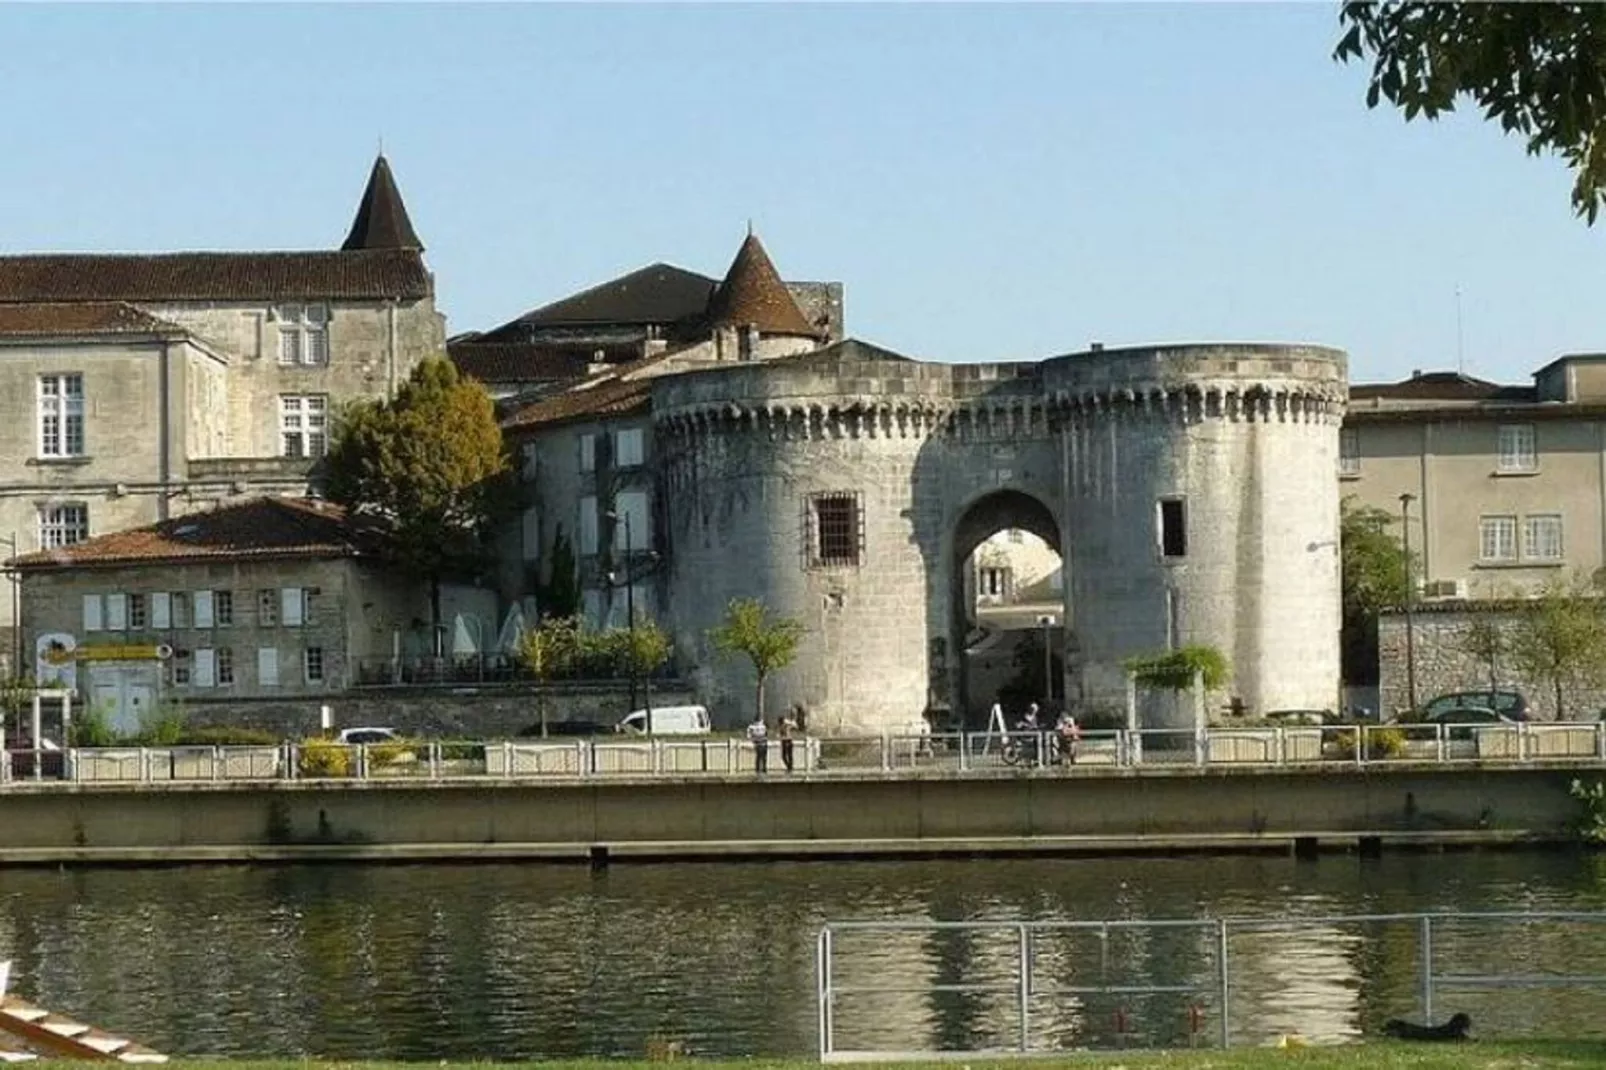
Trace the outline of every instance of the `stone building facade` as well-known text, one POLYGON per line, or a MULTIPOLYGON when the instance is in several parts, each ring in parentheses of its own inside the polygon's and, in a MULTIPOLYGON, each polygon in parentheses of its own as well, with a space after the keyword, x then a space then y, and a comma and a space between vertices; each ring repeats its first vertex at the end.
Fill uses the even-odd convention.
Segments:
MULTIPOLYGON (((434 284, 385 159, 377 160, 348 238, 339 250, 296 252, 0 255, 0 531, 0 545, 17 554, 64 547, 92 537, 263 494, 305 494, 336 407, 353 399, 387 395, 422 358, 444 351, 444 323, 434 304, 434 284)), ((12 623, 11 584, 0 590, 0 627, 12 623)))
POLYGON ((258 497, 18 558, 26 632, 41 680, 75 690, 123 732, 131 732, 161 703, 180 702, 195 710, 256 700, 286 701, 314 714, 321 699, 349 689, 362 659, 387 659, 429 614, 426 593, 380 568, 335 506, 308 499, 258 497))

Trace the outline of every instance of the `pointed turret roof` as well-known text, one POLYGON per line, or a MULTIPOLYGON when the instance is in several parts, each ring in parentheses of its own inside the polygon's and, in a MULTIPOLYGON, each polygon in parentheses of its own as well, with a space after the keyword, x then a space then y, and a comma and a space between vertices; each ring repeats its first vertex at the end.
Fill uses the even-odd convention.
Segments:
POLYGON ((755 326, 763 333, 816 336, 820 333, 805 317, 780 276, 758 237, 750 230, 720 285, 710 299, 707 316, 711 324, 729 326, 755 326))
POLYGON ((385 249, 410 249, 422 251, 423 247, 414 230, 385 155, 379 154, 376 159, 349 235, 342 246, 342 251, 385 249))

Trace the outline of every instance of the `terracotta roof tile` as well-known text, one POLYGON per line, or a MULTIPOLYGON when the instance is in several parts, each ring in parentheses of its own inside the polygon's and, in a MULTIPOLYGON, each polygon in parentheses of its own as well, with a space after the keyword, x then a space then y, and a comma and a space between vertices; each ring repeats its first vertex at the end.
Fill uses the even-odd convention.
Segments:
POLYGON ((357 556, 361 552, 359 535, 346 520, 342 509, 329 503, 307 499, 260 498, 207 511, 189 514, 148 526, 102 535, 71 546, 25 554, 9 562, 22 570, 184 562, 197 559, 324 558, 357 556))
POLYGON ((182 327, 150 315, 128 304, 120 302, 99 302, 65 303, 39 303, 0 304, 0 337, 103 334, 155 334, 168 335, 185 333, 182 327))
POLYGON ((104 301, 339 299, 389 298, 414 299, 430 296, 434 287, 420 253, 412 248, 349 251, 261 252, 188 252, 161 254, 53 254, 0 256, 0 303, 104 301))
POLYGON ((503 424, 504 430, 527 430, 569 422, 584 418, 598 418, 644 411, 651 406, 651 380, 614 380, 602 384, 577 389, 540 400, 513 413, 503 424))
POLYGON ((756 235, 749 233, 708 305, 708 319, 712 324, 738 327, 752 325, 765 333, 817 336, 821 333, 803 314, 756 235))
POLYGON ((379 154, 374 164, 349 235, 342 246, 342 250, 379 249, 409 249, 422 251, 424 247, 415 232, 386 158, 379 154))

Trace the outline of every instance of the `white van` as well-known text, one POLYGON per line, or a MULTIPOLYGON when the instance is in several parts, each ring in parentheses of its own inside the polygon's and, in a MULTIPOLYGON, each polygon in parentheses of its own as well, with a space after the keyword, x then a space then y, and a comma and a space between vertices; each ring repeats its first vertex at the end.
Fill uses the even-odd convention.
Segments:
MULTIPOLYGON (((698 705, 655 707, 651 712, 651 728, 654 735, 705 735, 711 733, 711 722, 709 714, 705 707, 698 705)), ((644 735, 648 730, 648 714, 644 708, 630 713, 615 726, 616 732, 644 735)))

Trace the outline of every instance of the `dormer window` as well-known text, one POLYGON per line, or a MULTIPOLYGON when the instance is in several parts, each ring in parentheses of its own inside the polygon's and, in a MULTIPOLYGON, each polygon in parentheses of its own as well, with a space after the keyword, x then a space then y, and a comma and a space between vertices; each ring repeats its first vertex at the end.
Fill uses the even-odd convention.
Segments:
POLYGON ((329 354, 327 331, 329 316, 328 306, 321 304, 285 304, 274 309, 279 331, 279 364, 284 365, 318 366, 327 364, 329 354))

